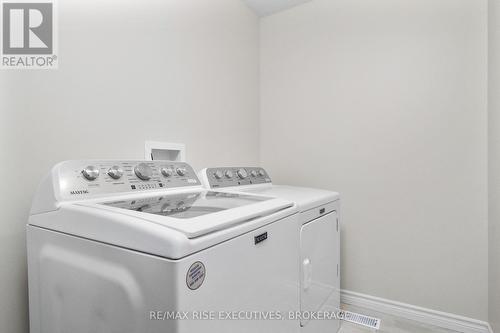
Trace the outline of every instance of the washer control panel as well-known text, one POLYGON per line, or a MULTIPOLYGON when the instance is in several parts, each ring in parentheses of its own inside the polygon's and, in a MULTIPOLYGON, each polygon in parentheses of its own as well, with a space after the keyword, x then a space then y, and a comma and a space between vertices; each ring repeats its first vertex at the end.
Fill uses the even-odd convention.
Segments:
POLYGON ((192 167, 186 163, 165 161, 66 161, 56 166, 54 177, 56 177, 59 185, 59 193, 62 199, 70 200, 89 197, 114 193, 144 191, 202 185, 192 167))
POLYGON ((220 167, 216 168, 210 168, 206 169, 206 175, 210 188, 219 188, 237 186, 243 186, 257 184, 270 183, 272 182, 268 174, 263 168, 257 167, 220 167))

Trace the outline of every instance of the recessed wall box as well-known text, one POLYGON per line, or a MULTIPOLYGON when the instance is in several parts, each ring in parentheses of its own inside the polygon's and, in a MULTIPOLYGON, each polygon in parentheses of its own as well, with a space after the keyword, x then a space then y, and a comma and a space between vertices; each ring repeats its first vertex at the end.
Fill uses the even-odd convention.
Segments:
POLYGON ((171 143, 152 141, 145 141, 145 159, 150 160, 165 160, 182 162, 186 162, 185 149, 185 145, 177 143, 171 143))

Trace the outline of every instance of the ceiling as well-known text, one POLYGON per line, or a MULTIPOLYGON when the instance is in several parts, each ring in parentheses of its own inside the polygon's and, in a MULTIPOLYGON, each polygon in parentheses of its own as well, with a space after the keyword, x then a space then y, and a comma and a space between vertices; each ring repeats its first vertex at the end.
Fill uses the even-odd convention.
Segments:
POLYGON ((261 17, 267 16, 290 8, 310 1, 312 0, 241 0, 249 7, 256 12, 257 15, 261 17))

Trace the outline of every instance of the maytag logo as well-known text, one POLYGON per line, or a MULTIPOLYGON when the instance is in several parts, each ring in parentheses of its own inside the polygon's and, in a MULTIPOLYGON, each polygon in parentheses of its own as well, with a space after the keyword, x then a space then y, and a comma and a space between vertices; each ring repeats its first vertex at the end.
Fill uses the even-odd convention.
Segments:
POLYGON ((57 68, 57 43, 55 5, 54 0, 33 0, 29 1, 13 0, 0 0, 1 4, 0 9, 2 22, 1 26, 2 32, 0 35, 2 37, 1 48, 1 60, 0 67, 6 69, 50 69, 57 68))
POLYGON ((87 190, 74 190, 69 193, 72 195, 78 195, 85 194, 89 194, 89 191, 87 190))
POLYGON ((265 233, 255 236, 254 239, 255 245, 256 245, 263 242, 263 241, 267 240, 268 236, 268 234, 266 231, 265 233))

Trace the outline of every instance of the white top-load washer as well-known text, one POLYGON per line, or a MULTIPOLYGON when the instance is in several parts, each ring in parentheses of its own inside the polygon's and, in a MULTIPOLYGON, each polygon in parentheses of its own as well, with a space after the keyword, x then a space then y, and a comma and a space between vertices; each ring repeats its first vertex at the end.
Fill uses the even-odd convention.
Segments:
POLYGON ((340 195, 336 192, 318 189, 273 184, 271 179, 266 170, 260 167, 215 167, 201 170, 198 175, 206 189, 229 191, 242 194, 258 194, 293 201, 299 206, 299 226, 297 232, 300 236, 300 253, 299 270, 301 275, 300 286, 300 308, 302 317, 300 321, 303 332, 336 332, 340 325, 339 320, 326 320, 309 315, 313 313, 320 314, 327 312, 338 311, 340 307, 340 195))
POLYGON ((297 259, 299 255, 298 210, 294 203, 285 199, 204 189, 192 168, 184 163, 152 161, 94 161, 68 161, 56 165, 40 186, 35 196, 27 230, 29 281, 30 333, 163 332, 179 333, 206 332, 292 332, 300 330, 298 320, 278 320, 285 314, 299 310, 299 297, 297 259))

